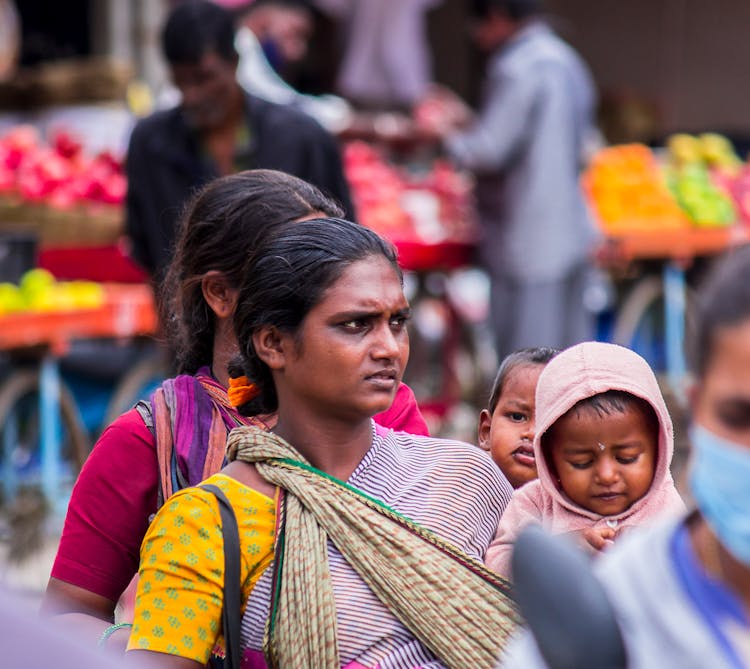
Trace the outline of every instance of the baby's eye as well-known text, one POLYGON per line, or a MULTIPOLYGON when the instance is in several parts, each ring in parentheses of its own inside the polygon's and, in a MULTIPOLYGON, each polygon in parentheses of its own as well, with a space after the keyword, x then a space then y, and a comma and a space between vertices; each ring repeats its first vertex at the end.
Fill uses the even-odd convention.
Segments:
POLYGON ((617 456, 617 461, 622 464, 628 465, 629 464, 633 464, 639 459, 640 455, 626 456, 617 456))
POLYGON ((569 462, 570 466, 576 469, 584 470, 592 466, 594 460, 589 460, 584 462, 569 462))
POLYGON ((508 415, 507 416, 511 421, 516 422, 522 422, 526 419, 526 415, 520 412, 510 412, 506 414, 508 415))

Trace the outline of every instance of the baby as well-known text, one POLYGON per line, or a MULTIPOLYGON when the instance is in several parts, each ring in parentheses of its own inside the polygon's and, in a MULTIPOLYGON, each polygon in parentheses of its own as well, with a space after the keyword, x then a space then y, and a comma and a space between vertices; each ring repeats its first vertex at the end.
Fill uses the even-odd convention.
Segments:
POLYGON ((665 403, 652 370, 643 358, 628 349, 611 344, 588 342, 567 349, 550 361, 539 377, 536 394, 537 429, 533 444, 539 478, 516 491, 502 518, 485 560, 488 567, 508 578, 513 543, 523 527, 535 521, 554 534, 573 533, 592 551, 607 548, 625 528, 649 522, 658 515, 683 511, 684 507, 669 472, 673 449, 673 428, 665 403))
POLYGON ((537 477, 533 446, 535 423, 535 394, 538 379, 544 367, 559 351, 552 348, 528 348, 509 354, 501 363, 491 391, 487 409, 482 410, 479 417, 478 442, 482 449, 489 452, 492 458, 515 489, 537 477))

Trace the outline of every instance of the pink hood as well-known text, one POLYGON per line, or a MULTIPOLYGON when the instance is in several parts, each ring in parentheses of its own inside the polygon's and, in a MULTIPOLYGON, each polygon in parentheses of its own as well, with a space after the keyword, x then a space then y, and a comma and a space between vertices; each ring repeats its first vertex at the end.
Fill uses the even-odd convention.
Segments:
POLYGON ((536 392, 536 432, 533 444, 539 477, 516 491, 501 520, 496 536, 487 552, 486 561, 489 567, 507 576, 512 545, 521 529, 531 522, 537 522, 553 533, 575 532, 585 528, 606 525, 615 526, 618 530, 651 522, 656 516, 684 511, 684 505, 675 488, 670 469, 674 446, 673 425, 653 371, 645 360, 633 351, 617 345, 588 341, 563 351, 550 361, 540 375, 536 392), (541 439, 554 422, 581 400, 611 390, 621 390, 646 400, 653 407, 659 422, 658 456, 654 478, 648 493, 621 514, 605 517, 581 507, 570 500, 556 485, 542 452, 541 439))

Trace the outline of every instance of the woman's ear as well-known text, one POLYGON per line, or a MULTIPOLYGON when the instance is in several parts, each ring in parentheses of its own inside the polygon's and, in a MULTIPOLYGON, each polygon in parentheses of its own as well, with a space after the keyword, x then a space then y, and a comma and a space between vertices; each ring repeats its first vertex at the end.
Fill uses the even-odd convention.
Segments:
POLYGON ((201 280, 201 289, 205 300, 211 309, 218 318, 229 318, 233 315, 238 299, 238 290, 232 287, 224 275, 220 272, 216 270, 211 270, 205 274, 201 280))
POLYGON ((286 348, 284 345, 285 336, 274 326, 268 325, 260 328, 253 333, 252 338, 254 349, 259 358, 272 370, 280 370, 284 368, 286 360, 286 348))

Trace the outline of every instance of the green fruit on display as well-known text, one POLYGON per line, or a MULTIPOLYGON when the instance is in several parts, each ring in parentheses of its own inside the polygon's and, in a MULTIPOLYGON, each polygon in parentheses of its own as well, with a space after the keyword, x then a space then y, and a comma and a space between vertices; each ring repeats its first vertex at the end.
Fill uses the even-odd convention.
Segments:
POLYGON ((47 270, 39 268, 34 268, 24 273, 19 283, 19 287, 25 295, 29 295, 46 290, 51 286, 55 284, 56 280, 54 276, 47 270))
POLYGON ((0 316, 6 314, 14 313, 25 309, 26 305, 24 298, 19 287, 14 284, 3 281, 0 285, 0 316))
POLYGON ((704 165, 694 163, 680 167, 675 167, 667 170, 667 182, 678 203, 687 216, 697 227, 718 227, 730 225, 736 220, 736 212, 732 199, 714 183, 708 170, 704 165))

